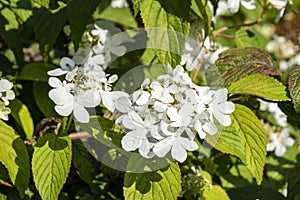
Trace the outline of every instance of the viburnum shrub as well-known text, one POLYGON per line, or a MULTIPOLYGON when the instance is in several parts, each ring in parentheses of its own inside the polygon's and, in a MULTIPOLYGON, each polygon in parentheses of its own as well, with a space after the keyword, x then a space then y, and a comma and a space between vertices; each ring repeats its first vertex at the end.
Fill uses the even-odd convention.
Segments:
POLYGON ((300 75, 299 20, 300 2, 283 0, 154 0, 70 1, 2 0, 0 4, 1 11, 0 20, 0 148, 0 196, 6 199, 209 199, 299 199, 300 167, 299 162, 300 148, 300 75))

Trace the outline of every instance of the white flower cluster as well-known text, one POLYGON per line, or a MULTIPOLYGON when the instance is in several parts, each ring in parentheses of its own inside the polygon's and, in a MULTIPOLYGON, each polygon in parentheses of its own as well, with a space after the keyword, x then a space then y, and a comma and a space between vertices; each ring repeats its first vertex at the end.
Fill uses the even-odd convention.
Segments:
POLYGON ((174 159, 180 162, 186 161, 187 155, 187 151, 197 150, 198 146, 194 140, 196 132, 202 140, 207 134, 212 135, 218 133, 217 123, 227 127, 232 123, 229 114, 233 112, 235 107, 232 102, 227 101, 228 90, 224 88, 216 90, 212 90, 208 87, 200 86, 195 85, 190 78, 184 71, 183 66, 178 66, 173 70, 169 65, 168 70, 168 74, 162 75, 151 82, 147 78, 143 83, 140 89, 129 95, 120 94, 113 97, 115 105, 111 111, 115 108, 120 112, 120 116, 115 121, 124 127, 127 133, 122 139, 122 147, 127 151, 133 151, 138 150, 143 157, 150 158, 154 156, 163 157, 169 152, 174 159))
POLYGON ((124 8, 129 6, 126 0, 112 0, 110 6, 114 8, 124 8))
POLYGON ((56 104, 55 108, 56 112, 62 116, 68 116, 73 112, 75 118, 80 122, 85 123, 89 122, 89 115, 88 108, 93 108, 99 105, 102 99, 103 104, 110 101, 106 98, 110 98, 111 84, 115 82, 118 78, 117 75, 112 75, 106 74, 104 70, 112 60, 111 56, 114 55, 120 56, 125 54, 126 50, 125 46, 121 45, 128 38, 115 38, 109 37, 109 30, 100 28, 100 25, 107 25, 107 23, 102 23, 101 21, 95 23, 94 28, 91 33, 96 39, 96 45, 95 43, 91 49, 88 45, 79 48, 79 49, 74 55, 72 59, 65 57, 61 59, 60 64, 61 68, 54 69, 48 72, 48 75, 53 76, 58 76, 65 75, 64 81, 60 81, 57 77, 49 77, 49 85, 54 88, 49 93, 49 97, 56 104))
POLYGON ((0 104, 0 118, 4 120, 8 120, 8 114, 12 113, 11 112, 10 108, 6 106, 10 105, 9 104, 9 100, 11 100, 15 99, 15 94, 13 90, 12 91, 13 85, 14 84, 6 79, 2 78, 0 80, 0 99, 1 97, 0 104))
POLYGON ((267 44, 266 49, 268 52, 273 53, 280 60, 279 63, 279 68, 283 71, 284 71, 294 66, 299 65, 300 65, 300 53, 296 53, 300 51, 299 45, 295 45, 292 41, 287 38, 283 36, 279 36, 275 35, 271 41, 267 44))
POLYGON ((274 133, 274 131, 271 131, 269 138, 270 142, 267 145, 267 151, 275 151, 275 155, 280 157, 283 156, 286 151, 286 147, 291 146, 294 144, 294 139, 290 137, 289 136, 289 130, 290 129, 286 128, 287 124, 287 116, 279 108, 277 103, 272 103, 260 100, 260 110, 263 111, 269 111, 273 116, 277 123, 284 128, 279 132, 274 133))

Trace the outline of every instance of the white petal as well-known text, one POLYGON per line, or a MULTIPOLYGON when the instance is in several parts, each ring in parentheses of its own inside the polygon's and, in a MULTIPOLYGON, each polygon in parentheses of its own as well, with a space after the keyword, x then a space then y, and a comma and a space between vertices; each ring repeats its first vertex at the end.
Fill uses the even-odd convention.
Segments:
POLYGON ((129 112, 128 115, 123 118, 122 122, 125 127, 132 130, 137 129, 144 128, 144 123, 142 119, 139 114, 135 113, 137 112, 131 111, 133 112, 129 112))
POLYGON ((283 156, 285 153, 286 152, 286 148, 282 145, 278 145, 275 150, 275 155, 279 157, 283 156))
POLYGON ((202 128, 203 130, 211 135, 212 135, 216 134, 218 130, 216 125, 212 122, 211 121, 206 123, 202 126, 202 128))
POLYGON ((57 105, 54 107, 56 112, 60 115, 63 116, 69 116, 73 110, 73 102, 68 103, 70 104, 58 105, 57 105))
POLYGON ((204 139, 206 136, 206 134, 202 129, 201 123, 198 119, 195 123, 195 126, 194 126, 198 133, 201 139, 204 139))
POLYGON ((48 81, 48 83, 50 86, 55 88, 62 87, 62 83, 58 78, 54 77, 50 77, 48 81))
POLYGON ((6 93, 6 97, 8 100, 12 100, 15 99, 15 94, 13 90, 8 90, 6 93))
POLYGON ((231 119, 229 115, 226 115, 222 113, 217 110, 216 109, 213 113, 214 117, 224 126, 230 126, 231 122, 231 119))
POLYGON ((177 109, 173 107, 169 107, 167 110, 167 114, 171 121, 177 121, 179 118, 177 109))
POLYGON ((174 140, 174 138, 167 138, 163 140, 162 140, 155 144, 154 149, 153 147, 153 152, 159 157, 164 157, 170 150, 172 146, 171 146, 174 140))
POLYGON ((145 139, 145 132, 142 131, 144 130, 134 130, 129 132, 123 137, 121 141, 122 147, 124 150, 129 151, 133 151, 140 147, 141 143, 142 145, 142 140, 145 139))
POLYGON ((75 119, 82 123, 88 123, 89 121, 89 114, 87 110, 80 104, 78 102, 74 101, 74 106, 73 111, 75 119))
POLYGON ((62 68, 62 70, 71 71, 75 66, 75 62, 71 59, 67 57, 63 57, 60 61, 60 65, 62 68))
POLYGON ((240 4, 240 0, 229 0, 226 2, 228 2, 227 4, 228 8, 231 13, 237 13, 239 9, 240 4))
POLYGON ((158 112, 164 112, 168 107, 168 105, 161 102, 155 101, 154 105, 153 106, 154 109, 158 112))
POLYGON ((267 151, 274 151, 275 147, 275 143, 271 142, 272 143, 268 143, 267 146, 267 151))
POLYGON ((95 90, 91 89, 86 91, 85 91, 81 94, 78 96, 77 95, 78 104, 79 102, 82 106, 87 107, 95 107, 99 105, 101 101, 101 98, 99 92, 95 90))
POLYGON ((9 81, 5 79, 0 79, 0 92, 6 92, 8 90, 12 89, 13 85, 14 84, 9 81))
POLYGON ((243 5, 246 9, 251 10, 255 9, 256 8, 255 1, 253 0, 243 0, 241 1, 242 7, 243 5))
POLYGON ((187 152, 186 151, 178 142, 174 142, 172 146, 171 153, 171 154, 173 158, 181 163, 182 163, 186 160, 187 156, 187 152))
POLYGON ((125 54, 127 49, 126 48, 126 47, 122 45, 120 46, 114 47, 109 50, 114 54, 118 56, 121 56, 125 54))
POLYGON ((69 71, 65 71, 60 68, 56 68, 58 69, 51 70, 46 73, 50 76, 60 76, 67 73, 69 71))
POLYGON ((120 97, 115 100, 115 105, 116 109, 123 113, 127 113, 131 108, 131 103, 129 99, 127 98, 129 97, 123 96, 120 97))
POLYGON ((283 144, 286 146, 292 146, 294 143, 295 142, 294 139, 293 140, 290 136, 288 139, 287 137, 284 141, 283 139, 283 144))

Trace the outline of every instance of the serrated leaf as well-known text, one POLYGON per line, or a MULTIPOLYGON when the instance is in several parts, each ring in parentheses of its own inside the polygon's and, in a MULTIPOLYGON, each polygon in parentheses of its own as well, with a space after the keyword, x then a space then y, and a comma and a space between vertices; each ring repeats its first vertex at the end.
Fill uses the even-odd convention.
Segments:
POLYGON ((70 138, 67 136, 58 136, 50 133, 45 135, 40 138, 35 146, 32 161, 32 169, 34 182, 37 189, 40 195, 43 200, 48 200, 57 199, 61 189, 67 178, 68 174, 70 170, 72 154, 72 146, 70 138))
POLYGON ((15 132, 13 128, 7 125, 2 121, 0 119, 0 138, 1 136, 0 145, 0 149, 2 149, 0 152, 0 162, 5 166, 8 171, 10 179, 19 192, 20 196, 24 198, 24 193, 28 186, 29 182, 30 173, 29 158, 26 148, 22 140, 15 132))
POLYGON ((164 199, 174 200, 178 198, 180 190, 180 169, 177 163, 173 163, 168 167, 154 172, 142 173, 125 173, 124 186, 124 195, 126 200, 134 200, 145 199, 149 200, 164 199))
POLYGON ((12 101, 11 101, 9 106, 13 109, 11 109, 11 114, 16 121, 22 128, 27 137, 27 139, 31 139, 33 135, 34 129, 34 124, 29 111, 25 104, 23 104, 20 100, 16 99, 12 101))
POLYGON ((41 112, 43 113, 45 117, 49 118, 56 117, 60 117, 54 109, 55 104, 48 96, 48 94, 51 88, 48 84, 49 83, 41 82, 34 82, 33 85, 33 95, 36 103, 41 112))
POLYGON ((73 144, 73 149, 72 160, 74 164, 74 166, 81 179, 90 185, 92 185, 94 176, 96 174, 95 163, 93 163, 93 160, 86 148, 80 140, 76 140, 72 142, 73 144))
POLYGON ((133 28, 137 28, 137 24, 135 20, 132 15, 131 10, 128 8, 117 8, 107 7, 99 16, 101 19, 113 21, 113 22, 133 28))
POLYGON ((80 41, 81 42, 83 32, 86 30, 86 25, 89 24, 90 20, 92 17, 92 15, 96 9, 96 8, 100 2, 99 0, 91 0, 87 1, 77 0, 72 0, 68 3, 67 8, 67 15, 70 23, 71 31, 71 37, 74 43, 76 50, 79 46, 80 41))
POLYGON ((24 65, 21 70, 20 74, 16 76, 16 80, 36 81, 48 82, 49 77, 47 74, 48 71, 53 69, 57 68, 55 65, 47 63, 31 63, 24 65))
POLYGON ((241 30, 236 31, 234 39, 237 47, 239 48, 246 47, 260 47, 260 45, 256 36, 255 33, 249 30, 243 29, 239 29, 241 30))
POLYGON ((300 196, 300 190, 299 186, 300 182, 300 175, 299 177, 300 171, 300 166, 298 165, 292 170, 288 176, 288 199, 295 199, 296 196, 300 196))
POLYGON ((216 61, 216 65, 220 72, 224 81, 224 86, 228 86, 232 83, 248 75, 253 74, 261 74, 269 76, 274 76, 279 77, 280 75, 278 71, 274 67, 271 58, 268 53, 258 48, 254 47, 248 47, 246 48, 234 48, 226 50, 220 54, 218 60, 216 61))
POLYGON ((290 95, 292 99, 294 106, 296 112, 300 113, 300 67, 297 67, 295 68, 289 72, 288 86, 289 86, 290 95))
POLYGON ((228 89, 229 93, 236 94, 252 95, 269 99, 273 100, 286 101, 291 99, 287 96, 286 88, 283 84, 274 78, 260 74, 252 74, 250 75, 245 77, 231 84, 228 89))
MULTIPOLYGON (((180 63, 180 56, 184 49, 185 37, 188 32, 189 25, 187 21, 180 17, 180 13, 175 8, 172 12, 168 12, 165 7, 162 6, 161 1, 157 0, 147 0, 139 2, 139 5, 142 18, 149 38, 148 45, 149 48, 154 48, 159 59, 161 63, 165 64, 169 63, 173 66, 180 63)), ((182 10, 182 13, 187 12, 188 14, 188 10, 182 10)))
POLYGON ((264 167, 266 158, 266 141, 264 131, 261 124, 259 120, 251 110, 245 106, 239 104, 235 104, 235 111, 231 116, 232 124, 228 127, 224 127, 221 133, 216 137, 207 137, 206 141, 215 147, 217 149, 224 153, 228 153, 237 156, 245 164, 252 175, 256 180, 258 184, 261 184, 263 172, 264 167))
POLYGON ((211 189, 206 190, 203 192, 203 196, 205 200, 230 200, 230 199, 227 194, 225 190, 221 187, 218 185, 213 185, 211 189))

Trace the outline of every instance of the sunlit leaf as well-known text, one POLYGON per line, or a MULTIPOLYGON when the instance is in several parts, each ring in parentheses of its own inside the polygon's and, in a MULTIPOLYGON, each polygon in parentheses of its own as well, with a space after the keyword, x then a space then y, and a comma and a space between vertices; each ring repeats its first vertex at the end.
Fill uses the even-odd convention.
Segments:
POLYGON ((289 72, 289 78, 288 82, 290 93, 294 106, 296 112, 300 113, 300 67, 297 67, 295 68, 289 72))

